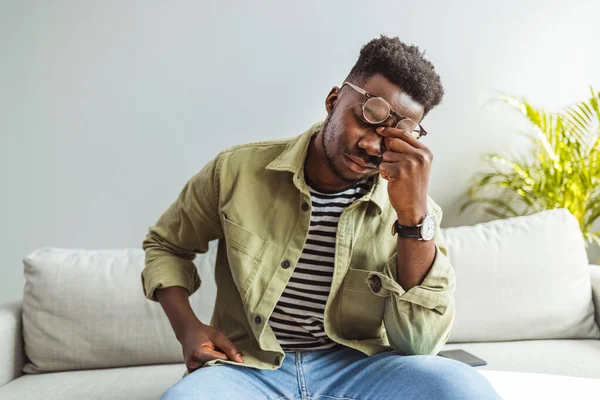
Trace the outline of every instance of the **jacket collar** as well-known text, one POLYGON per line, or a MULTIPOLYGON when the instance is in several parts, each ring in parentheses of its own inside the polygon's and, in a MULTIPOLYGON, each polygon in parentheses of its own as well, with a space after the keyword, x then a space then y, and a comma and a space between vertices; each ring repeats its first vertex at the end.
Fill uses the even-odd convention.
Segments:
MULTIPOLYGON (((267 165, 266 170, 287 171, 294 173, 293 181, 299 190, 308 192, 304 178, 304 163, 312 136, 319 133, 323 126, 323 121, 319 121, 313 125, 303 133, 291 139, 284 150, 280 154, 277 158, 267 165)), ((379 214, 381 214, 383 209, 387 206, 388 202, 387 187, 387 181, 378 174, 375 177, 375 181, 370 190, 362 199, 370 201, 378 207, 379 214)))

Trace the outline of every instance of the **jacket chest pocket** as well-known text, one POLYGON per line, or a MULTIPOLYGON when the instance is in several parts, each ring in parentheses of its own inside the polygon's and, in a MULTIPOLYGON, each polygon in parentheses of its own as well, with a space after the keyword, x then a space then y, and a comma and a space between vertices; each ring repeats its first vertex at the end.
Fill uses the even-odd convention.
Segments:
POLYGON ((342 331, 347 339, 359 339, 378 338, 384 335, 385 332, 383 322, 383 318, 387 296, 380 296, 373 293, 366 282, 367 276, 372 271, 349 268, 345 276, 341 286, 341 315, 342 331))
POLYGON ((227 256, 233 280, 239 291, 242 299, 244 299, 249 287, 264 261, 266 251, 270 243, 259 236, 236 223, 228 219, 226 214, 222 212, 224 234, 227 245, 227 256))

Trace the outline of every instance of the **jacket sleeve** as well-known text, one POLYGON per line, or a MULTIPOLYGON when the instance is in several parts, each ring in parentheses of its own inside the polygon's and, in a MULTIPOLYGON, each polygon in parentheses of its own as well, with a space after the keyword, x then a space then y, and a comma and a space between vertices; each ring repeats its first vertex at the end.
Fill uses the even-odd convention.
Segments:
POLYGON ((184 287, 188 291, 188 295, 192 294, 202 285, 194 261, 197 253, 204 253, 208 251, 208 245, 211 240, 219 239, 224 235, 218 214, 218 179, 221 153, 216 157, 205 165, 201 170, 188 180, 176 199, 162 214, 155 225, 151 226, 142 245, 145 252, 145 266, 141 274, 141 278, 144 295, 147 299, 158 302, 155 293, 156 289, 165 287, 178 286, 184 287))
POLYGON ((448 257, 448 250, 445 244, 440 227, 442 216, 442 209, 432 202, 431 208, 436 215, 436 232, 434 238, 436 253, 433 264, 422 283, 405 291, 396 279, 397 273, 397 251, 388 259, 383 273, 374 271, 367 276, 367 284, 372 288, 374 276, 379 276, 382 288, 375 294, 381 296, 388 296, 385 306, 384 317, 384 323, 387 337, 391 347, 400 354, 409 355, 436 355, 446 343, 450 335, 455 315, 454 293, 456 281, 454 271, 448 257))

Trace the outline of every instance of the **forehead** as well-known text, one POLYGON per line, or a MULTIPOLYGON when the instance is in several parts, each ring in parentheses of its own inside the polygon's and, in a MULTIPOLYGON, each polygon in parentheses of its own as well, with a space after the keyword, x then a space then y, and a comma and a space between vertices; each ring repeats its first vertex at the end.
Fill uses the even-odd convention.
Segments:
POLYGON ((367 79, 366 83, 361 87, 371 94, 385 98, 389 102, 393 109, 395 111, 401 115, 420 121, 422 119, 424 111, 424 106, 417 102, 400 87, 390 81, 384 76, 381 74, 377 73, 367 79))

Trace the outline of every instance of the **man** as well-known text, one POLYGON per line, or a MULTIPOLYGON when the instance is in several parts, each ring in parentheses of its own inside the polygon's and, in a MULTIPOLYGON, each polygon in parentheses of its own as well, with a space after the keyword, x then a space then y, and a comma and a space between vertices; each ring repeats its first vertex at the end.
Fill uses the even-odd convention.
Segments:
POLYGON ((454 319, 455 277, 440 230, 442 210, 427 194, 433 155, 421 139, 428 132, 419 124, 427 113, 441 102, 444 91, 432 64, 421 55, 417 47, 383 35, 362 47, 358 61, 340 87, 333 87, 324 101, 328 116, 295 138, 242 144, 222 151, 187 182, 176 200, 150 229, 143 243, 147 264, 141 276, 145 297, 162 305, 182 348, 187 369, 182 379, 166 391, 162 399, 346 398, 355 399, 499 399, 490 384, 471 366, 436 355, 449 337, 454 319), (218 295, 210 325, 198 321, 187 299, 202 284, 192 261, 197 253, 207 252, 209 241, 219 239, 215 275, 218 295))

